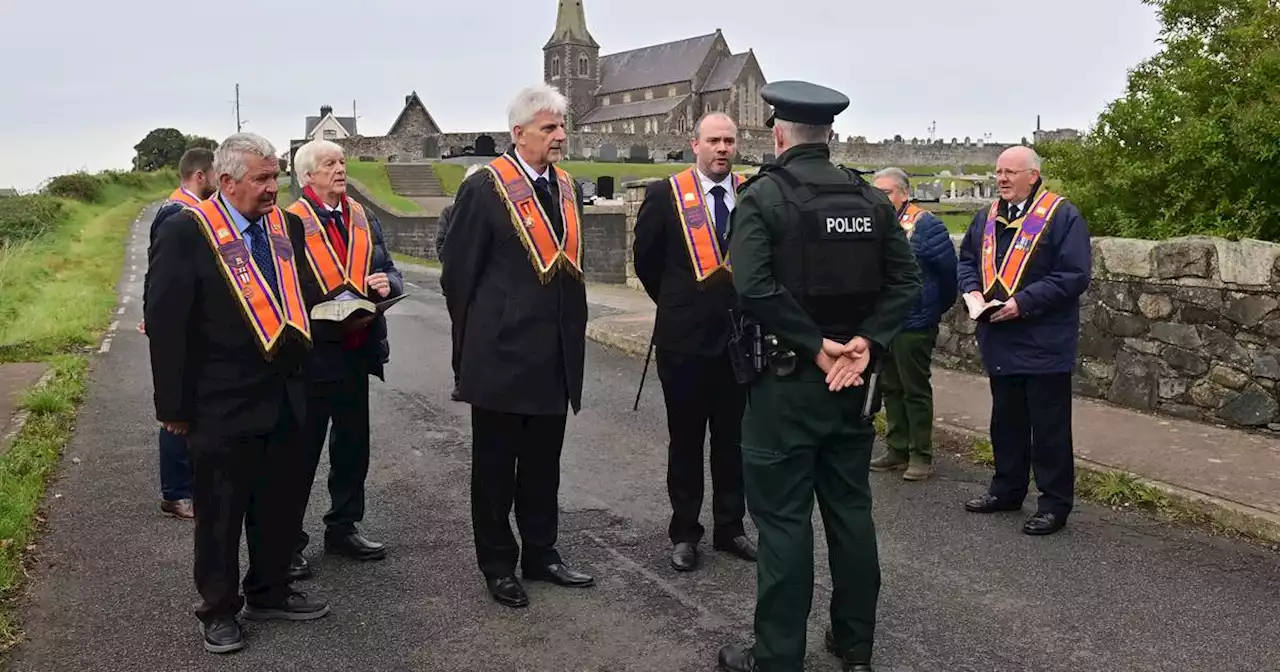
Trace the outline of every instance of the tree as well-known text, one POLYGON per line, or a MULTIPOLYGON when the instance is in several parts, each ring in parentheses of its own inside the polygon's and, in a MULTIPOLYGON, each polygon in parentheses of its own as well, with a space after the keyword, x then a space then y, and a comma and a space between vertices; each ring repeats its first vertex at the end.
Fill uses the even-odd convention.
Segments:
POLYGON ((1280 241, 1280 134, 1280 4, 1273 0, 1142 0, 1160 12, 1162 51, 1130 71, 1126 94, 1110 104, 1078 142, 1055 142, 1042 145, 1048 172, 1063 179, 1065 191, 1086 214, 1093 234, 1154 238, 1198 234, 1280 241))
POLYGON ((218 142, 212 139, 206 137, 194 135, 186 136, 186 149, 190 149, 199 147, 207 149, 214 152, 218 146, 218 142))
POLYGON ((148 133, 146 137, 134 147, 136 153, 135 162, 135 169, 143 171, 153 171, 168 167, 177 168, 182 155, 187 148, 187 137, 177 130, 172 128, 157 128, 148 133))

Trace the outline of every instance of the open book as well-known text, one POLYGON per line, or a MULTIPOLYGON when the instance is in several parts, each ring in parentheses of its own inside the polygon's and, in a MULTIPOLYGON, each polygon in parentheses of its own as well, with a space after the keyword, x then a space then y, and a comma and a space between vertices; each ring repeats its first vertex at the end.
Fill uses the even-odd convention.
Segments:
POLYGON ((346 291, 337 296, 314 306, 310 312, 311 319, 338 322, 352 321, 365 317, 382 313, 406 297, 407 293, 376 303, 360 296, 350 291, 346 291))
POLYGON ((992 315, 1005 305, 1003 301, 995 300, 983 302, 982 300, 976 298, 971 294, 965 293, 963 297, 970 319, 976 321, 988 321, 992 315))

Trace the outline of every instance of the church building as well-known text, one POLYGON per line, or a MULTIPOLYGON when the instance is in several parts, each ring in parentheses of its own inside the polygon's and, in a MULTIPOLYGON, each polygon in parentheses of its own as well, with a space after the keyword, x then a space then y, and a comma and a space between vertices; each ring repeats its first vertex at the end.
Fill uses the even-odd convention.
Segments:
POLYGON ((601 56, 600 47, 587 29, 583 0, 559 0, 555 29, 544 49, 544 81, 557 87, 571 101, 567 124, 573 130, 584 133, 648 134, 690 132, 699 117, 714 110, 730 114, 741 130, 765 131, 764 122, 772 112, 758 93, 766 81, 753 51, 732 54, 721 31, 677 41, 601 56))

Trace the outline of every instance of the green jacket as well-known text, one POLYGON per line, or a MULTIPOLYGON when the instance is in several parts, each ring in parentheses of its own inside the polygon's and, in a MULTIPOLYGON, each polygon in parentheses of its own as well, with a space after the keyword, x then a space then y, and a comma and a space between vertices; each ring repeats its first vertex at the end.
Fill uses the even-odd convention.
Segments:
MULTIPOLYGON (((738 195, 731 221, 730 249, 733 283, 745 313, 760 323, 766 332, 774 334, 805 361, 812 362, 822 345, 823 334, 802 307, 773 274, 771 259, 786 230, 796 220, 796 211, 787 205, 780 189, 774 180, 759 175, 748 182, 738 195)), ((872 317, 864 322, 856 335, 868 338, 882 353, 899 332, 922 287, 921 275, 912 248, 896 219, 894 211, 886 196, 872 188, 874 198, 883 199, 883 221, 889 228, 883 244, 883 284, 872 317)), ((801 182, 834 182, 847 174, 831 163, 829 146, 823 144, 799 144, 780 154, 775 163, 787 166, 801 182)))

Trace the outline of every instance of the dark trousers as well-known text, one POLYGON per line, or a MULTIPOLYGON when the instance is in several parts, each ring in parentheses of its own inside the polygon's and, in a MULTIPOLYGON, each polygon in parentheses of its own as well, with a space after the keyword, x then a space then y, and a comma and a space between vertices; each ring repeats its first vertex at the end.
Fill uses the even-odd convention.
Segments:
MULTIPOLYGON (((345 354, 344 376, 341 380, 313 382, 310 388, 307 411, 306 493, 310 493, 327 436, 330 467, 327 482, 331 506, 323 518, 327 537, 338 537, 355 532, 355 524, 363 520, 365 505, 365 484, 370 460, 369 382, 367 369, 356 352, 345 354)), ((301 530, 297 550, 300 554, 309 542, 309 535, 301 530)))
POLYGON ((743 521, 746 513, 741 456, 741 423, 745 400, 745 389, 736 383, 728 356, 708 357, 659 350, 657 362, 657 371, 662 385, 666 408, 669 437, 667 484, 672 510, 669 532, 671 543, 699 542, 705 532, 699 520, 704 494, 704 446, 709 427, 712 494, 713 539, 724 542, 744 534, 743 521))
POLYGON ((514 414, 477 408, 472 406, 471 512, 477 559, 481 571, 488 579, 514 575, 517 559, 525 569, 539 568, 562 561, 555 548, 558 528, 558 490, 560 474, 559 462, 566 425, 567 415, 542 416, 514 414), (514 502, 516 520, 524 547, 522 554, 510 527, 509 516, 514 502))
POLYGON ((187 442, 185 437, 173 434, 161 426, 158 436, 160 479, 163 500, 174 501, 191 498, 191 467, 188 455, 187 442))
POLYGON ((187 438, 193 469, 193 506, 195 514, 194 552, 194 579, 204 603, 195 612, 203 622, 236 614, 246 600, 252 604, 271 604, 288 596, 290 589, 288 572, 295 536, 305 509, 303 429, 288 405, 282 400, 281 418, 270 434, 234 437, 218 436, 216 427, 194 432, 187 438), (243 580, 244 598, 238 592, 240 534, 242 525, 248 542, 249 568, 243 580))
POLYGON ((893 339, 882 369, 881 387, 886 421, 885 441, 889 450, 904 459, 911 457, 927 462, 932 462, 933 410, 933 393, 931 385, 931 371, 932 355, 938 332, 936 325, 930 329, 903 331, 893 339))
POLYGON ((1034 471, 1036 484, 1041 493, 1037 507, 1039 512, 1065 516, 1073 509, 1074 471, 1072 429, 1072 373, 1059 374, 991 376, 992 408, 990 430, 995 461, 995 471, 989 492, 1003 502, 1022 502, 1029 491, 1029 469, 1034 471))

